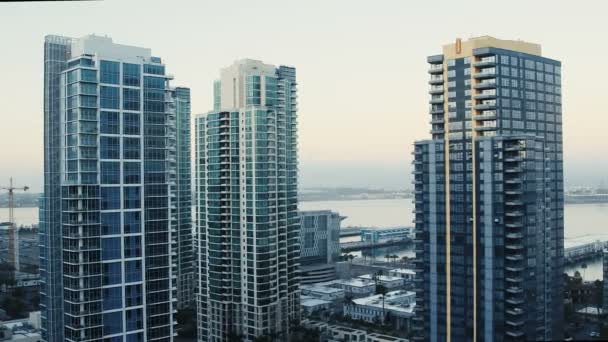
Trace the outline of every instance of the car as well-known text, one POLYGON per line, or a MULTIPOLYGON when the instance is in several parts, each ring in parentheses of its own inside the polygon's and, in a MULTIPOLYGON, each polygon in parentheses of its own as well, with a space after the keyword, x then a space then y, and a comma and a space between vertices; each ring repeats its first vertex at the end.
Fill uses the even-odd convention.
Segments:
POLYGON ((590 332, 589 336, 592 337, 598 337, 600 336, 599 332, 593 331, 591 332, 590 332))

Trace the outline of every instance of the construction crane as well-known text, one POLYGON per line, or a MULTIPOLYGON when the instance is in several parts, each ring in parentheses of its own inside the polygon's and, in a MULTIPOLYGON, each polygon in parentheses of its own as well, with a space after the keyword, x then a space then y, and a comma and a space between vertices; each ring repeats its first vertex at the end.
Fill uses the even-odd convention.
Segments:
POLYGON ((14 193, 16 190, 25 191, 29 190, 29 186, 17 187, 13 185, 13 179, 11 176, 10 182, 8 187, 4 186, 0 186, 1 190, 8 190, 9 217, 8 244, 8 259, 9 263, 13 265, 15 272, 19 271, 19 259, 18 250, 19 248, 18 235, 16 232, 16 227, 14 217, 14 193))

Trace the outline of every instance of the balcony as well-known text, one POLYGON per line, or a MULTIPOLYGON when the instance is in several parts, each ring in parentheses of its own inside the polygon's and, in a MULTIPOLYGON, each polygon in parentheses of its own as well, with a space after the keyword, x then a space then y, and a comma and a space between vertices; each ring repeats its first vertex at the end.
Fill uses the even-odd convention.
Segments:
POLYGON ((445 132, 446 131, 442 128, 434 128, 431 130, 431 134, 444 134, 445 132))
POLYGON ((486 81, 478 83, 473 86, 474 89, 489 89, 496 88, 496 83, 493 79, 492 81, 486 81))
POLYGON ((443 86, 432 86, 430 90, 429 89, 429 94, 434 95, 443 94, 444 92, 443 86))
POLYGON ((505 248, 509 250, 516 251, 521 250, 523 249, 523 245, 519 243, 517 244, 509 244, 505 245, 505 248))
POLYGON ((475 120, 480 121, 492 120, 496 120, 497 116, 496 116, 495 112, 490 112, 490 114, 485 114, 475 115, 474 118, 475 120))
POLYGON ((522 157, 518 155, 518 156, 505 157, 505 161, 508 163, 517 163, 522 161, 523 159, 522 157))
POLYGON ((476 110, 489 110, 496 109, 496 105, 495 101, 491 101, 486 102, 483 102, 479 104, 476 104, 475 107, 476 110))
POLYGON ((510 309, 506 310, 506 313, 512 316, 519 316, 523 314, 523 310, 518 308, 513 308, 515 309, 510 309))
POLYGON ((431 119, 430 123, 433 124, 443 124, 445 122, 443 117, 438 117, 440 118, 435 117, 431 119))
POLYGON ((505 171, 507 173, 519 173, 523 172, 523 168, 519 167, 513 167, 509 168, 506 168, 505 171))
POLYGON ((495 99, 496 97, 497 96, 495 91, 491 91, 493 92, 484 92, 474 95, 474 99, 478 100, 489 99, 495 99))
POLYGON ((442 75, 432 75, 430 81, 429 79, 429 84, 434 85, 443 84, 444 80, 442 75))
POLYGON ((510 287, 506 289, 506 292, 512 294, 518 294, 523 293, 523 289, 520 287, 510 287))
MULTIPOLYGON (((521 233, 508 233, 507 235, 507 239, 520 239, 524 237, 525 236, 521 233)), ((515 260, 522 260, 523 258, 523 256, 519 255, 511 255, 513 256, 509 256, 515 260)))
POLYGON ((431 104, 440 104, 444 102, 444 98, 443 96, 439 96, 435 95, 436 96, 432 96, 431 100, 428 102, 431 104))
POLYGON ((487 131, 496 130, 497 127, 495 126, 491 126, 487 125, 489 126, 479 126, 475 127, 475 131, 487 131))
POLYGON ((430 68, 429 68, 428 72, 432 74, 439 74, 443 73, 443 65, 441 64, 431 64, 430 68))
POLYGON ((510 228, 522 228, 523 226, 524 225, 520 222, 510 222, 505 224, 505 227, 510 228))
POLYGON ((508 206, 522 206, 523 204, 523 202, 518 200, 514 200, 516 201, 507 201, 504 203, 508 206))
POLYGON ((474 66, 477 67, 484 67, 495 66, 496 64, 496 57, 494 56, 488 56, 490 57, 485 57, 480 59, 479 61, 475 62, 474 66))
POLYGON ((496 76, 496 70, 493 68, 487 68, 489 69, 484 69, 480 72, 474 74, 474 78, 479 79, 481 79, 492 78, 496 76))
MULTIPOLYGON (((521 261, 524 259, 522 255, 518 254, 514 254, 516 255, 510 255, 506 256, 506 259, 514 262, 521 261)), ((513 234, 507 234, 508 239, 509 237, 509 235, 511 235, 510 239, 521 239, 522 235, 523 234, 515 233, 511 233, 513 234), (512 237, 514 236, 520 236, 518 237, 512 237)))
POLYGON ((519 327, 523 325, 524 324, 523 321, 519 320, 515 321, 507 320, 506 323, 507 325, 515 327, 519 327))
POLYGON ((517 338, 524 336, 524 333, 521 331, 512 331, 508 330, 506 333, 507 335, 512 337, 517 338))
POLYGON ((523 278, 517 277, 508 277, 504 279, 507 280, 505 281, 512 283, 516 283, 518 284, 523 282, 523 278))

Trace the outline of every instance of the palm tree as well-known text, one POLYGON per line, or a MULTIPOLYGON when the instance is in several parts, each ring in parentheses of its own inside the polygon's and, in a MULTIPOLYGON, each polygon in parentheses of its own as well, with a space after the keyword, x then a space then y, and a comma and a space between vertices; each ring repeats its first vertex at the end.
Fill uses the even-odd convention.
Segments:
POLYGON ((382 319, 381 321, 384 325, 385 317, 385 295, 387 294, 388 290, 385 285, 380 284, 376 284, 376 288, 375 293, 381 295, 382 301, 382 319))
POLYGON ((399 257, 396 255, 394 254, 391 256, 393 260, 393 265, 396 266, 396 261, 399 257))
POLYGON ((401 258, 402 262, 404 267, 407 266, 408 260, 409 262, 409 258, 410 257, 404 256, 402 257, 401 258))
POLYGON ((584 287, 585 279, 585 275, 587 267, 587 265, 586 263, 582 263, 581 267, 583 270, 582 284, 583 294, 583 305, 585 305, 585 313, 587 313, 586 297, 584 287))
POLYGON ((386 254, 385 257, 385 258, 387 261, 388 263, 390 261, 391 255, 390 254, 386 254))

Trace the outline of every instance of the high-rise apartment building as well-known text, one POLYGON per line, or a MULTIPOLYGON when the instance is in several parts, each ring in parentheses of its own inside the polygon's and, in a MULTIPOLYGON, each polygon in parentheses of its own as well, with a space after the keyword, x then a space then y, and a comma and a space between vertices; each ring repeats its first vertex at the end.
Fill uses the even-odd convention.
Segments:
POLYGON ((297 204, 297 94, 294 68, 282 66, 277 67, 253 60, 240 60, 221 71, 220 80, 215 83, 214 110, 195 119, 196 160, 195 165, 199 272, 197 301, 199 341, 225 341, 240 335, 244 341, 251 341, 258 336, 269 336, 284 340, 288 335, 289 323, 299 317, 298 259, 299 255, 299 222, 297 204))
POLYGON ((175 103, 176 117, 176 145, 177 189, 176 204, 178 221, 177 254, 177 288, 178 308, 195 307, 194 293, 195 281, 195 266, 193 234, 192 197, 191 150, 191 111, 190 88, 178 87, 171 93, 175 103))
POLYGON ((417 301, 416 310, 416 337, 424 341, 511 341, 559 339, 562 333, 563 315, 563 208, 561 62, 543 57, 539 45, 518 41, 499 40, 491 37, 480 37, 443 46, 443 54, 429 57, 431 140, 416 142, 414 154, 417 301))
POLYGON ((187 145, 179 146, 181 132, 188 130, 186 120, 179 128, 177 123, 190 109, 183 109, 176 118, 176 107, 180 107, 187 91, 168 87, 171 76, 167 74, 160 58, 152 56, 150 49, 116 44, 108 37, 90 36, 79 38, 47 36, 44 45, 44 129, 45 185, 40 228, 41 246, 41 308, 43 339, 47 341, 171 341, 175 333, 175 313, 177 301, 177 270, 180 264, 178 248, 182 215, 191 215, 181 206, 187 206, 182 182, 189 171, 178 166, 187 145))

